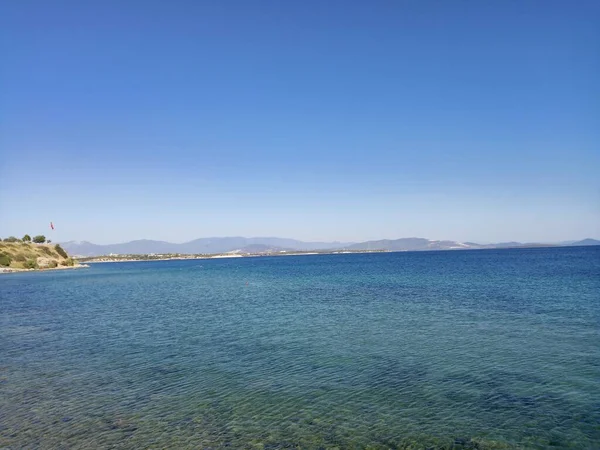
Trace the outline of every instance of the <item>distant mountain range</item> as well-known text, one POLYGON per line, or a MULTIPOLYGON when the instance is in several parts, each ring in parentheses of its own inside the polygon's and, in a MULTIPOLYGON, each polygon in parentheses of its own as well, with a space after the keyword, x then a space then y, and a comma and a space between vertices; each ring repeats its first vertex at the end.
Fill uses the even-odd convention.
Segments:
POLYGON ((338 248, 344 248, 350 244, 339 242, 307 242, 291 239, 267 237, 263 238, 223 237, 214 237, 212 238, 201 238, 181 244, 150 240, 137 240, 125 243, 116 244, 100 245, 85 241, 70 241, 61 244, 70 254, 84 256, 95 256, 112 254, 163 254, 170 253, 193 254, 207 254, 224 253, 237 251, 241 253, 264 253, 283 250, 297 250, 301 251, 314 250, 326 250, 338 248))
POLYGON ((72 255, 79 256, 97 256, 113 254, 165 254, 169 253, 192 254, 209 254, 234 252, 241 253, 270 253, 282 251, 341 250, 357 251, 372 250, 405 251, 448 250, 473 249, 553 246, 561 246, 566 245, 577 246, 600 245, 600 240, 586 239, 579 241, 571 241, 555 244, 509 242, 492 244, 479 244, 471 242, 461 242, 446 240, 433 240, 422 238, 404 238, 392 240, 380 240, 357 243, 329 242, 307 242, 291 239, 267 237, 248 238, 240 237, 214 237, 212 238, 202 238, 181 244, 150 240, 138 240, 117 244, 100 245, 85 241, 68 241, 60 244, 72 255))
POLYGON ((600 245, 600 240, 590 239, 592 238, 588 238, 578 241, 569 241, 568 243, 564 243, 564 245, 575 246, 593 246, 600 245))

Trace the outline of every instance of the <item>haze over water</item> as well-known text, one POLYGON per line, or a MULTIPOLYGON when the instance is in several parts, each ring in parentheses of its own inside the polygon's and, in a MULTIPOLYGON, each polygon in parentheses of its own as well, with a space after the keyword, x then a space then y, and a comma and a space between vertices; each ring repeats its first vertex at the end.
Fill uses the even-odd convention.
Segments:
POLYGON ((600 444, 600 247, 448 252, 365 254, 99 264, 87 270, 7 275, 0 277, 0 448, 393 448, 546 448, 598 448, 600 444))

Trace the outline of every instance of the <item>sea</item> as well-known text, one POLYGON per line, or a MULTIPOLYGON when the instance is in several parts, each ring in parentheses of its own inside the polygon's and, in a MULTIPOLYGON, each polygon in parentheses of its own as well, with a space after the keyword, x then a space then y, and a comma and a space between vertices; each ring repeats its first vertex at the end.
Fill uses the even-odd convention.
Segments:
POLYGON ((290 256, 93 264, 89 269, 22 273, 0 275, 0 448, 5 449, 469 449, 600 449, 600 248, 581 247, 290 256))

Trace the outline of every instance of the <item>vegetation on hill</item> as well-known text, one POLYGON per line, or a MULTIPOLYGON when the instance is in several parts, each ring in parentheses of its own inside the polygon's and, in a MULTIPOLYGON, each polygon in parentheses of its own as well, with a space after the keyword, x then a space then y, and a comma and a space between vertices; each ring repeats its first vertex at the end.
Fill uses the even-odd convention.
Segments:
POLYGON ((19 242, 32 242, 40 244, 47 243, 51 243, 51 241, 45 239, 47 238, 43 235, 38 235, 33 238, 33 240, 29 234, 25 234, 22 239, 20 239, 14 236, 9 236, 8 238, 0 239, 0 242, 6 242, 10 243, 19 242))
POLYGON ((76 264, 60 245, 39 244, 31 243, 26 240, 5 240, 0 243, 0 268, 7 267, 17 269, 37 269, 56 268, 60 266, 67 267, 73 266, 76 264))
POLYGON ((55 251, 61 256, 66 259, 67 257, 68 259, 68 255, 64 249, 58 244, 57 243, 54 247, 55 251))

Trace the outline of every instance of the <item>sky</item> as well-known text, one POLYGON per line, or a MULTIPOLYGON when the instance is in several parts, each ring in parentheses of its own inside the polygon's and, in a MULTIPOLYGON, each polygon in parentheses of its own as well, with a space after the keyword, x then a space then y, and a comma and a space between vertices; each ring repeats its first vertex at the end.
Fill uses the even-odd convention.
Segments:
POLYGON ((427 0, 371 1, 140 0, 66 1, 0 0, 0 237, 45 234, 55 241, 86 240, 101 244, 149 238, 177 242, 212 236, 273 236, 312 240, 358 241, 410 237, 482 242, 515 241, 551 242, 600 236, 600 1, 431 1, 427 0))

